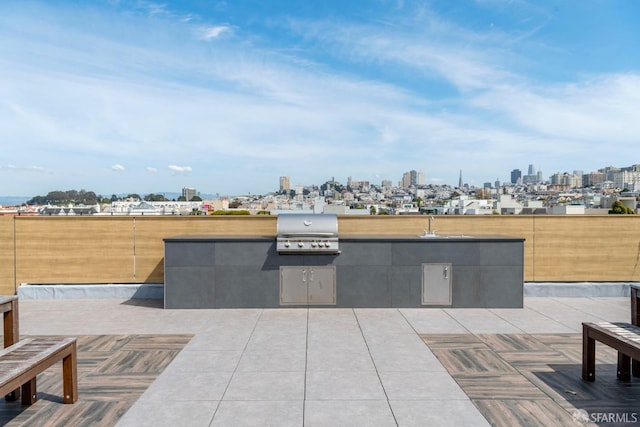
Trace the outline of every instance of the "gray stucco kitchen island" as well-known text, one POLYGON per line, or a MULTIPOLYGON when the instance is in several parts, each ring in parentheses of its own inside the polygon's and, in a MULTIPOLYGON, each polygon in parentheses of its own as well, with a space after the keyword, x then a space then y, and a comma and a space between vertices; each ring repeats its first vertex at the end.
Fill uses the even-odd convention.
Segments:
POLYGON ((380 308, 384 307, 521 308, 523 304, 524 260, 524 239, 519 237, 489 236, 372 236, 363 235, 340 236, 340 252, 335 254, 285 254, 277 252, 275 238, 256 236, 220 236, 202 235, 164 238, 164 307, 170 309, 185 308, 209 308, 362 307, 380 308))

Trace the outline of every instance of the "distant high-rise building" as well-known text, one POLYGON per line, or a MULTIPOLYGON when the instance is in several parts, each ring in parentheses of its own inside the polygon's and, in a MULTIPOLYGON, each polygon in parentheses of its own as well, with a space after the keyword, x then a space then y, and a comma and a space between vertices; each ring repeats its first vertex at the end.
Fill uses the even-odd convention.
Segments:
POLYGON ((582 170, 574 170, 572 175, 576 178, 573 180, 577 183, 576 187, 580 188, 584 187, 584 171, 582 170))
POLYGON ((414 186, 425 185, 425 180, 424 173, 421 171, 412 170, 404 173, 401 183, 401 187, 407 187, 414 186))
POLYGON ((383 188, 387 189, 391 189, 393 185, 392 181, 390 180, 382 180, 381 185, 383 188))
POLYGON ((591 186, 595 186, 599 184, 602 184, 606 179, 606 174, 602 172, 590 172, 589 174, 583 175, 583 186, 586 187, 591 186))
POLYGON ((533 164, 529 164, 528 171, 527 175, 523 176, 522 179, 522 183, 531 185, 534 184, 538 184, 542 182, 543 181, 542 172, 540 171, 536 172, 535 168, 533 164))
POLYGON ((279 180, 279 192, 282 193, 289 193, 291 189, 291 187, 290 180, 288 176, 281 176, 279 180))
POLYGON ((516 169, 512 170, 510 175, 511 183, 515 184, 519 182, 521 182, 522 174, 522 173, 519 169, 516 169))
POLYGON ((620 170, 613 173, 613 180, 615 188, 626 189, 634 191, 638 184, 640 180, 640 173, 636 172, 631 169, 624 169, 620 170))
POLYGON ((183 188, 182 189, 182 195, 186 201, 190 201, 191 199, 197 195, 196 189, 191 187, 185 187, 183 188))
POLYGON ((411 177, 410 172, 405 172, 403 175, 401 182, 401 187, 409 187, 411 184, 411 177))
POLYGON ((348 188, 352 189, 359 189, 367 192, 370 186, 370 182, 368 181, 363 181, 353 180, 352 177, 348 177, 347 184, 348 188))
POLYGON ((463 186, 463 182, 462 171, 461 169, 459 175, 458 188, 462 188, 463 186))

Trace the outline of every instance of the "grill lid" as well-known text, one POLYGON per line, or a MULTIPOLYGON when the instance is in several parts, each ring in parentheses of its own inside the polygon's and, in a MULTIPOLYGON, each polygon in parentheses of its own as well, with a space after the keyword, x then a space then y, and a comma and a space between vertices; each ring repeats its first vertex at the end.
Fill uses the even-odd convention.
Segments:
POLYGON ((338 228, 337 215, 333 214, 279 214, 277 220, 277 251, 280 253, 339 253, 338 242, 338 228))

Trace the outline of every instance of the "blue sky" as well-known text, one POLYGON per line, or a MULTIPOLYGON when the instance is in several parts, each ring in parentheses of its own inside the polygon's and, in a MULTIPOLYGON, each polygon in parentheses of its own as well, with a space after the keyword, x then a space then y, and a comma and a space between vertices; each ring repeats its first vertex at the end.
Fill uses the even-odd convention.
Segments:
POLYGON ((0 9, 0 195, 40 195, 53 190, 84 189, 102 193, 178 191, 188 185, 204 193, 225 195, 254 194, 277 190, 279 176, 290 176, 293 184, 320 184, 334 177, 345 184, 348 176, 378 184, 385 178, 397 183, 405 170, 423 170, 428 183, 457 185, 459 170, 469 184, 508 180, 511 169, 526 171, 530 162, 545 175, 640 163, 640 25, 640 2, 633 0, 508 0, 230 1, 55 1, 3 0, 0 9))

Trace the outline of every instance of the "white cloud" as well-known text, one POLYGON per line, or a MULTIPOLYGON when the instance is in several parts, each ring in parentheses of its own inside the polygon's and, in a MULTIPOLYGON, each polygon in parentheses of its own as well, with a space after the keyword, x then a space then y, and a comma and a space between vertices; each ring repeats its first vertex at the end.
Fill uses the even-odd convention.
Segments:
POLYGON ((121 172, 125 170, 125 167, 123 165, 119 164, 115 164, 111 166, 111 169, 116 172, 121 172))
POLYGON ((634 149, 640 137, 640 127, 631 124, 640 123, 640 111, 637 107, 640 103, 640 74, 622 74, 602 76, 583 82, 568 84, 558 84, 551 86, 505 86, 491 90, 475 98, 470 102, 475 106, 501 113, 509 120, 530 132, 546 137, 564 139, 568 141, 580 141, 584 144, 591 143, 610 143, 614 141, 627 145, 629 149, 634 149))
POLYGON ((153 167, 146 167, 146 170, 151 173, 157 173, 158 171, 158 169, 153 167))
POLYGON ((176 174, 187 174, 191 172, 192 172, 192 167, 188 166, 169 165, 168 168, 170 170, 176 174))
POLYGON ((47 171, 45 169, 45 168, 38 166, 18 166, 11 164, 9 164, 5 166, 4 165, 0 165, 0 170, 8 170, 22 172, 36 172, 38 173, 47 171))
POLYGON ((298 32, 303 36, 318 40, 323 45, 325 50, 342 60, 371 67, 402 67, 410 70, 411 74, 423 80, 430 80, 434 82, 447 82, 461 90, 469 90, 483 88, 490 84, 516 78, 514 74, 501 65, 505 62, 513 61, 513 54, 502 46, 509 44, 512 35, 498 33, 490 35, 469 30, 442 19, 430 11, 418 11, 410 18, 399 18, 388 25, 369 24, 329 21, 311 22, 293 20, 289 22, 292 30, 298 32))
POLYGON ((205 27, 200 29, 200 39, 208 41, 219 37, 223 34, 231 31, 231 27, 224 25, 220 25, 216 26, 205 27))

